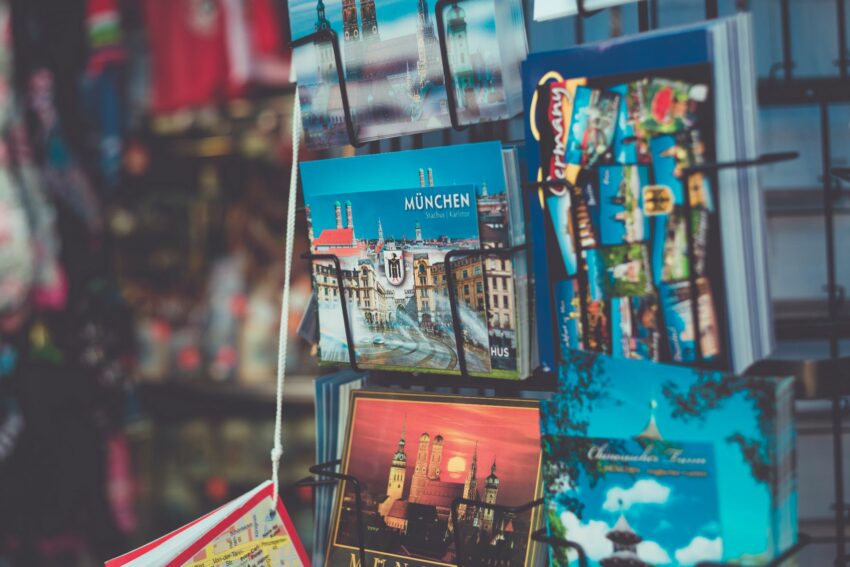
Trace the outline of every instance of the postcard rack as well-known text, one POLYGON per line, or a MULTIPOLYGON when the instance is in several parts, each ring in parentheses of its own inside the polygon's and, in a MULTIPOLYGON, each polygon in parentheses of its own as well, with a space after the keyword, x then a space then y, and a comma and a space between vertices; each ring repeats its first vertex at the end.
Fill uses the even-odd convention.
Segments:
MULTIPOLYGON (((552 391, 555 386, 555 372, 537 368, 530 377, 524 380, 514 380, 479 377, 470 374, 467 366, 463 336, 464 332, 459 313, 460 307, 454 271, 446 268, 447 289, 451 326, 457 351, 459 374, 415 373, 409 375, 405 373, 369 370, 369 384, 385 386, 422 384, 427 382, 428 386, 461 387, 481 389, 490 389, 506 395, 515 395, 520 391, 552 391)), ((337 283, 337 289, 347 347, 348 364, 353 371, 363 371, 357 363, 350 313, 345 296, 344 275, 339 258, 333 254, 305 253, 302 258, 311 262, 320 261, 332 261, 337 283)), ((489 257, 512 258, 518 254, 529 252, 529 243, 507 247, 450 250, 445 257, 445 262, 449 267, 455 258, 475 256, 485 258, 489 257)), ((531 333, 531 321, 526 332, 531 333)), ((529 285, 529 296, 533 291, 529 285)))
MULTIPOLYGON (((836 77, 813 79, 795 78, 792 56, 790 0, 774 0, 780 7, 782 59, 771 67, 770 77, 759 80, 758 97, 760 104, 768 106, 814 104, 820 108, 823 163, 824 218, 826 233, 827 288, 830 312, 828 330, 831 358, 823 360, 766 360, 755 363, 745 373, 756 376, 792 376, 796 378, 798 399, 830 400, 833 452, 835 533, 828 537, 813 537, 800 532, 797 543, 763 567, 777 567, 814 544, 835 546, 835 565, 850 565, 846 531, 850 523, 850 509, 842 481, 846 473, 844 469, 843 427, 850 408, 845 398, 850 395, 850 357, 839 358, 837 312, 844 299, 836 280, 833 202, 839 192, 840 183, 850 183, 850 168, 833 168, 829 153, 830 139, 828 115, 829 104, 850 102, 850 54, 846 48, 847 34, 844 0, 835 0, 839 43, 836 77)), ((557 383, 555 369, 537 368, 529 378, 519 381, 482 378, 470 375, 465 361, 456 287, 448 284, 452 329, 455 335, 460 375, 371 371, 368 384, 386 387, 468 388, 491 391, 496 395, 515 395, 525 392, 554 392, 557 383)), ((351 483, 354 493, 360 563, 366 565, 366 532, 360 483, 357 478, 337 471, 341 460, 317 464, 310 468, 312 476, 299 481, 295 486, 315 488, 351 483)), ((352 115, 339 41, 333 30, 321 30, 292 42, 292 48, 315 42, 328 42, 332 46, 348 143, 358 149, 366 144, 358 139, 358 128, 352 115)), ((781 152, 737 162, 699 164, 684 171, 681 184, 687 188, 687 178, 698 173, 713 174, 724 169, 762 166, 796 158, 798 152, 781 152)), ((325 260, 333 262, 336 275, 348 352, 348 365, 358 370, 340 262, 337 256, 329 254, 305 254, 308 261, 325 260)), ((437 0, 435 15, 444 82, 448 86, 455 82, 449 62, 443 17, 445 8, 459 0, 437 0)), ((581 544, 552 537, 542 529, 531 534, 533 540, 546 547, 572 550, 581 567, 589 563, 581 544)), ((658 28, 658 0, 638 0, 635 4, 639 32, 658 28)), ((483 131, 460 123, 454 89, 447 88, 447 105, 452 131, 468 130, 470 142, 481 140, 483 131)), ((584 20, 606 10, 587 10, 584 0, 577 0, 578 17, 574 18, 576 43, 584 42, 584 20)), ((527 245, 497 249, 460 250, 454 255, 511 255, 531 248, 527 245)), ((477 506, 503 513, 517 514, 531 511, 543 503, 539 499, 516 508, 476 502, 477 506)), ((545 181, 523 185, 525 191, 538 194, 559 187, 568 187, 566 181, 545 181)), ((455 533, 455 546, 460 565, 475 565, 475 557, 462 549, 463 543, 455 533)), ((706 20, 719 16, 718 0, 704 0, 706 20)), ((695 265, 693 234, 689 229, 687 247, 689 263, 695 265)), ((452 517, 456 520, 459 506, 472 504, 459 498, 452 503, 452 517)), ((694 324, 699 324, 697 301, 692 302, 694 324)), ((696 290, 696 274, 691 269, 689 285, 696 290)), ((728 567, 721 563, 701 563, 698 567, 728 567)), ((444 143, 451 143, 450 131, 444 130, 444 143)), ((555 348, 555 363, 559 362, 559 349, 555 348)), ((416 136, 414 144, 421 145, 421 136, 416 136)), ((685 207, 690 207, 690 199, 683 199, 685 207)), ((557 329, 553 329, 553 341, 557 336, 557 329)), ((551 217, 544 215, 547 223, 551 223, 551 217)), ((694 348, 702 348, 698 339, 694 348)))
MULTIPOLYGON (((309 476, 294 483, 293 488, 310 488, 315 495, 315 490, 320 487, 339 485, 339 490, 346 491, 346 483, 351 483, 354 494, 354 513, 356 518, 357 538, 357 551, 360 565, 367 566, 366 519, 363 514, 364 506, 362 495, 361 482, 353 475, 338 473, 335 469, 341 465, 341 459, 317 464, 308 469, 313 476, 309 476)), ((450 517, 452 526, 459 526, 460 506, 492 510, 496 515, 513 517, 534 511, 541 513, 545 505, 542 497, 518 506, 508 506, 461 498, 455 498, 451 504, 450 517)), ((574 553, 580 567, 588 567, 588 556, 580 543, 548 535, 546 528, 539 528, 531 533, 531 540, 540 546, 540 553, 549 553, 556 550, 566 550, 574 553)), ((501 565, 510 559, 501 555, 482 557, 474 549, 470 549, 464 539, 460 529, 452 529, 452 537, 457 567, 473 567, 484 564, 491 565, 501 565)), ((829 537, 815 538, 800 532, 797 542, 772 560, 757 567, 780 567, 788 560, 795 557, 804 549, 812 544, 822 544, 836 542, 837 538, 829 537)), ((734 567, 733 563, 701 562, 694 567, 734 567)), ((848 556, 840 556, 835 565, 843 565, 847 563, 848 556)), ((539 516, 534 526, 543 524, 543 520, 539 516)))

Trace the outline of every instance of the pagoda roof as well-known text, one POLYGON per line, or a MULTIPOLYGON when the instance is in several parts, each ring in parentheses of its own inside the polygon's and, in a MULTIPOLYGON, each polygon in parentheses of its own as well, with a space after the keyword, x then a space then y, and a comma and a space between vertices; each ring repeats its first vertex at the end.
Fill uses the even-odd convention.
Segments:
POLYGON ((611 541, 624 545, 634 545, 643 540, 638 534, 636 534, 627 521, 624 514, 621 514, 617 522, 614 527, 606 536, 611 541))

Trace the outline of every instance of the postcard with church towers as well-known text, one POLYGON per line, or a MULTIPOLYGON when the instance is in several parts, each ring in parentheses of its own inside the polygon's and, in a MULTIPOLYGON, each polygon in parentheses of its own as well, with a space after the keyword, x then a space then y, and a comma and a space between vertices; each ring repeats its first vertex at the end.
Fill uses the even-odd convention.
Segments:
MULTIPOLYGON (((764 566, 797 541, 796 494, 794 472, 793 379, 743 376, 570 350, 560 373, 557 392, 551 399, 540 403, 547 525, 551 534, 582 544, 592 567, 692 566, 703 562, 764 566)), ((552 553, 552 565, 567 566, 572 558, 561 553, 552 553)))
MULTIPOLYGON (((338 38, 351 115, 359 141, 366 141, 450 127, 446 86, 434 11, 435 0, 289 0, 291 35, 296 39, 324 30, 333 30, 338 38)), ((447 7, 444 14, 446 46, 459 120, 464 124, 504 119, 516 114, 521 108, 521 80, 518 67, 527 50, 521 3, 517 0, 466 0, 447 7)), ((342 99, 332 42, 318 41, 295 49, 294 60, 302 106, 305 140, 310 147, 324 147, 348 143, 342 99)))
POLYGON ((523 254, 499 257, 479 251, 515 245, 513 233, 523 225, 521 207, 513 205, 516 191, 508 191, 503 152, 500 142, 482 143, 322 160, 300 164, 311 252, 322 256, 313 261, 314 283, 318 305, 320 361, 325 364, 349 364, 348 339, 353 347, 356 364, 365 369, 459 375, 463 360, 470 376, 506 379, 524 379, 530 364, 527 324, 527 292, 523 254), (348 333, 341 313, 344 305, 349 317, 348 333))
MULTIPOLYGON (((439 395, 354 391, 342 470, 360 480, 363 516, 367 565, 420 567, 442 565, 490 565, 498 567, 534 565, 546 555, 530 536, 543 523, 541 506, 519 514, 486 505, 518 507, 533 501, 541 495, 539 411, 536 401, 439 395)), ((343 483, 333 520, 327 560, 328 567, 359 565, 355 493, 350 483, 343 483)))

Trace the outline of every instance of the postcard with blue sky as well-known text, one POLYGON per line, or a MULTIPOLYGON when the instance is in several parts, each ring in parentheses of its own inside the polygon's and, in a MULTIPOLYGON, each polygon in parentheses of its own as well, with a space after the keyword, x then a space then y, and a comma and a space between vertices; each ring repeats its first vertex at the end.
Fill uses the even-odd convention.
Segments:
MULTIPOLYGON (((544 481, 548 530, 556 537, 579 543, 587 554, 591 567, 608 567, 626 565, 635 567, 666 566, 690 566, 702 561, 719 561, 723 555, 723 536, 720 529, 714 449, 710 443, 680 443, 658 438, 658 429, 648 408, 645 429, 628 438, 595 438, 546 435, 542 439, 544 481)), ((552 567, 566 567, 574 557, 574 553, 553 547, 550 556, 552 567)))
MULTIPOLYGON (((418 239, 415 226, 419 222, 423 242, 446 247, 457 247, 457 237, 471 238, 474 230, 476 239, 484 247, 504 246, 508 238, 512 212, 508 206, 501 144, 497 142, 481 143, 342 158, 301 163, 301 170, 305 203, 310 206, 313 250, 318 253, 316 240, 321 238, 319 227, 337 227, 335 202, 345 203, 350 200, 354 206, 353 216, 359 248, 347 252, 350 261, 359 260, 375 253, 378 245, 377 221, 380 217, 384 244, 381 255, 393 246, 405 256, 405 262, 414 262, 418 239), (471 217, 462 222, 451 216, 443 197, 454 188, 468 188, 473 196, 471 217), (410 216, 414 212, 390 208, 389 195, 410 188, 414 206, 423 205, 414 218, 410 216)), ((507 282, 514 277, 513 264, 500 263, 499 275, 487 271, 496 259, 470 255, 453 259, 460 304, 470 304, 475 312, 486 312, 485 325, 489 331, 490 361, 482 365, 466 357, 469 370, 500 378, 518 378, 520 334, 515 289, 507 282)), ((465 340, 471 341, 473 350, 485 347, 485 341, 477 338, 478 327, 468 326, 465 340)), ((441 279, 437 282, 445 292, 444 272, 430 275, 441 279)), ((346 228, 347 213, 341 204, 342 228, 346 228)), ((442 369, 458 372, 451 363, 442 369)))
MULTIPOLYGON (((557 392, 552 399, 541 403, 542 432, 546 435, 583 438, 587 444, 593 439, 653 440, 654 444, 710 444, 714 454, 713 480, 716 484, 718 530, 712 533, 699 531, 698 526, 708 526, 714 513, 707 511, 701 521, 691 523, 691 518, 703 513, 696 511, 671 513, 667 520, 676 525, 689 526, 690 538, 705 537, 708 541, 722 535, 722 561, 763 564, 796 539, 794 533, 780 533, 774 520, 780 507, 787 514, 796 507, 796 495, 791 484, 790 492, 781 496, 777 488, 780 464, 790 457, 784 449, 787 439, 793 439, 793 424, 778 417, 792 414, 789 392, 793 391, 793 379, 748 377, 576 351, 567 352, 560 373, 557 392)), ((575 496, 588 513, 599 509, 598 500, 603 495, 585 495, 586 456, 578 454, 564 460, 571 473, 567 481, 569 490, 580 490, 575 496)), ((603 521, 613 528, 618 517, 612 514, 595 517, 576 514, 580 521, 573 526, 573 532, 592 529, 595 521, 603 521)), ((677 550, 686 548, 687 542, 665 542, 662 535, 649 535, 675 561, 677 550)), ((633 529, 644 529, 639 516, 650 511, 627 511, 626 518, 633 529)), ((613 485, 628 489, 631 485, 619 478, 613 485)), ((698 489, 706 494, 712 489, 707 482, 698 489)), ((648 561, 649 565, 662 565, 666 563, 648 561)))
MULTIPOLYGON (((450 127, 445 80, 432 0, 290 0, 289 5, 292 37, 297 39, 321 30, 332 30, 337 34, 351 113, 358 141, 366 141, 450 127)), ((518 71, 520 54, 513 55, 510 92, 503 87, 503 59, 496 33, 497 18, 504 13, 502 26, 514 28, 511 11, 497 10, 495 0, 467 0, 449 6, 444 14, 446 44, 460 122, 468 123, 509 118, 508 97, 517 98, 521 87, 518 71)), ((340 87, 331 43, 324 40, 295 49, 294 61, 301 100, 306 142, 314 148, 346 143, 346 133, 340 87)), ((520 20, 518 28, 520 34, 525 34, 520 20)))
POLYGON ((420 189, 403 189, 316 196, 305 201, 309 211, 311 251, 316 254, 332 254, 340 260, 341 272, 337 273, 331 260, 317 260, 314 264, 315 289, 318 295, 321 360, 348 363, 347 341, 353 342, 357 364, 364 368, 409 369, 457 372, 459 367, 449 289, 455 282, 457 311, 463 336, 464 354, 469 372, 490 372, 489 340, 485 312, 482 263, 481 257, 463 257, 447 262, 447 254, 454 250, 473 250, 480 247, 477 217, 476 196, 472 185, 429 188, 427 192, 420 189), (347 338, 341 314, 339 276, 344 286, 351 336, 347 338), (449 268, 455 280, 448 279, 449 268))

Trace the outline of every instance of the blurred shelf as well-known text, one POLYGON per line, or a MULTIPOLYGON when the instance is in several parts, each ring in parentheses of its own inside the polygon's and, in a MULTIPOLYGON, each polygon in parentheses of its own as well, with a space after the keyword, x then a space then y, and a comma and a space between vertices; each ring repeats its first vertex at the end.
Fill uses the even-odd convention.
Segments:
POLYGON ((837 77, 799 77, 791 80, 775 79, 758 79, 758 101, 761 106, 783 106, 808 105, 822 103, 850 102, 850 80, 837 77))
MULTIPOLYGON (((224 383, 201 381, 168 380, 160 382, 146 381, 138 381, 136 385, 138 395, 144 411, 156 417, 167 419, 178 419, 192 417, 223 417, 240 416, 262 418, 272 418, 275 412, 276 394, 276 387, 273 381, 260 384, 224 383)), ((312 411, 313 397, 313 376, 299 376, 286 377, 284 393, 284 406, 297 411, 312 411)))
MULTIPOLYGON (((823 188, 819 187, 801 188, 765 189, 766 213, 769 218, 782 217, 801 217, 822 216, 824 212, 823 188)), ((836 215, 850 215, 850 192, 836 189, 833 204, 833 210, 836 215)))
POLYGON ((837 313, 835 317, 830 317, 826 300, 808 299, 800 300, 778 300, 773 302, 774 312, 774 323, 777 340, 828 339, 834 336, 840 338, 850 338, 850 310, 846 306, 837 313))

